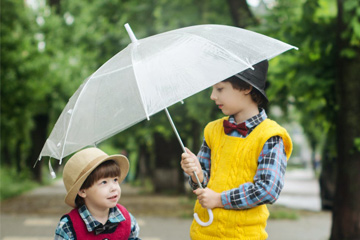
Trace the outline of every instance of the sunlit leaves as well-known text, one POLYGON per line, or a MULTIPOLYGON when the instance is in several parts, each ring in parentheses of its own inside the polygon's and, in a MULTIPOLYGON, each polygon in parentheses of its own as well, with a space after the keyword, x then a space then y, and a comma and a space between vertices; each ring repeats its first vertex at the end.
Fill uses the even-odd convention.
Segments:
POLYGON ((353 58, 358 54, 355 49, 354 47, 359 47, 360 45, 360 2, 358 1, 344 1, 344 11, 345 13, 342 20, 345 28, 341 36, 344 41, 344 42, 348 42, 348 46, 343 49, 341 53, 342 56, 348 58, 353 58))
POLYGON ((336 38, 334 30, 336 26, 336 1, 315 0, 299 1, 283 1, 279 0, 277 5, 269 14, 266 22, 263 27, 265 34, 275 37, 293 45, 297 46, 300 50, 286 53, 275 59, 270 61, 269 78, 270 86, 267 92, 271 102, 280 105, 285 112, 290 104, 294 106, 300 111, 300 121, 306 134, 311 142, 320 143, 330 127, 335 125, 335 114, 337 110, 335 87, 336 68, 335 64, 336 50, 336 38), (282 19, 287 19, 287 22, 279 24, 282 19), (276 29, 276 31, 270 31, 267 29, 276 29))

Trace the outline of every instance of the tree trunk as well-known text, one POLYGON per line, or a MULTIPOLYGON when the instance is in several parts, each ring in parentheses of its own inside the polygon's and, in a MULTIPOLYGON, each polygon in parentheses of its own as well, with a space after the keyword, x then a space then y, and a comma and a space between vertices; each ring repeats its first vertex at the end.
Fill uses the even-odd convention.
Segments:
POLYGON ((44 115, 39 115, 35 116, 34 120, 35 122, 35 128, 32 130, 31 135, 32 146, 31 151, 28 158, 26 162, 29 168, 33 168, 34 178, 37 182, 41 183, 42 181, 42 161, 38 162, 38 163, 34 169, 33 167, 35 163, 38 158, 44 144, 47 138, 47 130, 46 126, 48 126, 48 122, 49 120, 47 115, 43 114, 44 115))
MULTIPOLYGON (((344 0, 338 0, 338 47, 339 51, 337 64, 339 71, 337 82, 337 88, 339 95, 339 113, 337 127, 337 138, 338 164, 337 183, 335 193, 333 216, 333 223, 331 233, 331 240, 351 240, 360 239, 360 152, 355 146, 355 139, 360 137, 360 117, 359 113, 360 105, 360 100, 359 96, 360 90, 360 83, 359 79, 360 73, 360 50, 358 46, 355 50, 358 54, 353 58, 346 58, 340 55, 341 51, 349 46, 349 40, 343 39, 342 37, 346 27, 343 21, 344 17, 344 10, 343 8, 344 0)), ((345 14, 351 14, 349 11, 345 14)))
POLYGON ((335 131, 332 127, 328 132, 326 139, 325 146, 322 155, 321 168, 321 172, 319 180, 320 188, 320 193, 322 210, 332 210, 333 208, 334 197, 336 181, 337 169, 336 165, 337 163, 336 159, 337 159, 336 151, 333 150, 336 149, 335 136, 335 131))
POLYGON ((55 8, 56 13, 59 14, 60 14, 60 5, 61 7, 60 2, 62 0, 50 0, 48 1, 50 6, 55 8))
POLYGON ((2 150, 1 155, 1 162, 2 166, 11 166, 11 154, 9 152, 9 148, 5 147, 0 150, 2 150))
POLYGON ((154 186, 156 192, 162 192, 166 191, 177 192, 183 191, 183 184, 178 181, 181 179, 179 170, 180 164, 181 155, 182 151, 175 136, 167 139, 159 133, 155 133, 154 136, 155 143, 156 165, 154 175, 154 186))
POLYGON ((256 19, 249 8, 249 7, 246 1, 240 0, 227 0, 230 12, 230 14, 234 24, 234 26, 238 27, 245 28, 250 25, 256 24, 256 19))
POLYGON ((149 170, 150 170, 149 164, 150 160, 148 155, 146 145, 142 144, 141 144, 139 148, 139 157, 138 170, 138 174, 137 178, 139 178, 141 182, 141 185, 145 185, 145 179, 147 178, 149 170))
POLYGON ((20 148, 21 143, 18 141, 16 144, 16 148, 15 148, 16 150, 14 156, 14 158, 16 162, 16 172, 19 173, 22 171, 22 161, 21 146, 20 148))
POLYGON ((342 65, 343 70, 339 79, 340 103, 339 122, 337 136, 338 141, 337 146, 338 153, 337 164, 338 168, 333 213, 333 222, 331 240, 360 239, 360 152, 354 147, 355 138, 360 136, 360 118, 359 114, 360 104, 359 96, 360 90, 360 82, 358 78, 360 75, 360 56, 358 56, 357 61, 351 62, 344 61, 342 65))
POLYGON ((198 150, 199 152, 202 143, 201 139, 199 142, 199 136, 203 136, 203 129, 200 125, 200 124, 195 121, 192 121, 192 131, 191 129, 192 135, 192 137, 193 143, 191 147, 196 155, 198 150))

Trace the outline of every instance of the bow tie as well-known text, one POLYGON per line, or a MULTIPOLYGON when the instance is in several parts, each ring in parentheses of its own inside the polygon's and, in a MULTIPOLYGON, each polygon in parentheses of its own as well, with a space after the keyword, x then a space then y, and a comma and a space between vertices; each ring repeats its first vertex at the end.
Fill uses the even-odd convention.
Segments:
POLYGON ((97 235, 105 231, 108 231, 113 229, 117 227, 119 223, 118 222, 116 223, 107 223, 104 225, 101 224, 94 229, 95 236, 96 235, 97 235))
POLYGON ((243 136, 246 136, 248 132, 248 128, 246 127, 245 122, 241 123, 237 125, 229 122, 228 120, 224 120, 223 123, 224 130, 226 134, 228 134, 235 130, 243 136))

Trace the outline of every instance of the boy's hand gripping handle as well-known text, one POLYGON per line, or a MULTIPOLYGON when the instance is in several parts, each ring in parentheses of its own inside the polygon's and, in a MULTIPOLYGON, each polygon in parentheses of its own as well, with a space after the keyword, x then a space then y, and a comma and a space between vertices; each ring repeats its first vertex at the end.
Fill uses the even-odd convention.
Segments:
MULTIPOLYGON (((208 222, 204 222, 199 219, 201 218, 199 218, 197 213, 194 213, 193 215, 196 222, 200 225, 204 227, 211 225, 213 221, 213 214, 211 209, 207 209, 209 216, 209 220, 208 222)), ((196 172, 195 171, 193 172, 196 178, 198 184, 201 189, 203 189, 202 185, 201 185, 200 181, 197 176, 196 172)))
MULTIPOLYGON (((211 209, 207 209, 209 216, 209 221, 207 222, 202 222, 199 218, 197 214, 198 213, 194 213, 194 218, 196 222, 200 225, 205 227, 210 225, 213 221, 213 214, 211 209)), ((186 153, 185 147, 180 137, 170 115, 167 108, 163 109, 165 110, 167 116, 170 123, 183 150, 186 153)), ((202 190, 203 188, 200 181, 197 176, 196 172, 195 171, 193 172, 196 178, 198 185, 202 190)))

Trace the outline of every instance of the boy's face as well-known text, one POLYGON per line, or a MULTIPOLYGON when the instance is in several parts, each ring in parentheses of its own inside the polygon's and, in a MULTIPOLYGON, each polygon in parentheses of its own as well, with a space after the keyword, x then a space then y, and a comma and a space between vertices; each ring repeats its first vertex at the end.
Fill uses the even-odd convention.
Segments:
POLYGON ((213 86, 212 92, 210 97, 215 103, 222 111, 226 115, 234 115, 236 120, 237 115, 241 113, 246 110, 246 107, 249 102, 249 94, 252 89, 246 90, 242 90, 234 89, 230 82, 219 82, 213 86))
POLYGON ((80 190, 78 193, 85 201, 86 206, 90 209, 107 210, 110 208, 115 207, 120 198, 121 194, 121 189, 118 181, 118 177, 110 177, 108 178, 102 178, 97 181, 89 188, 80 190))

